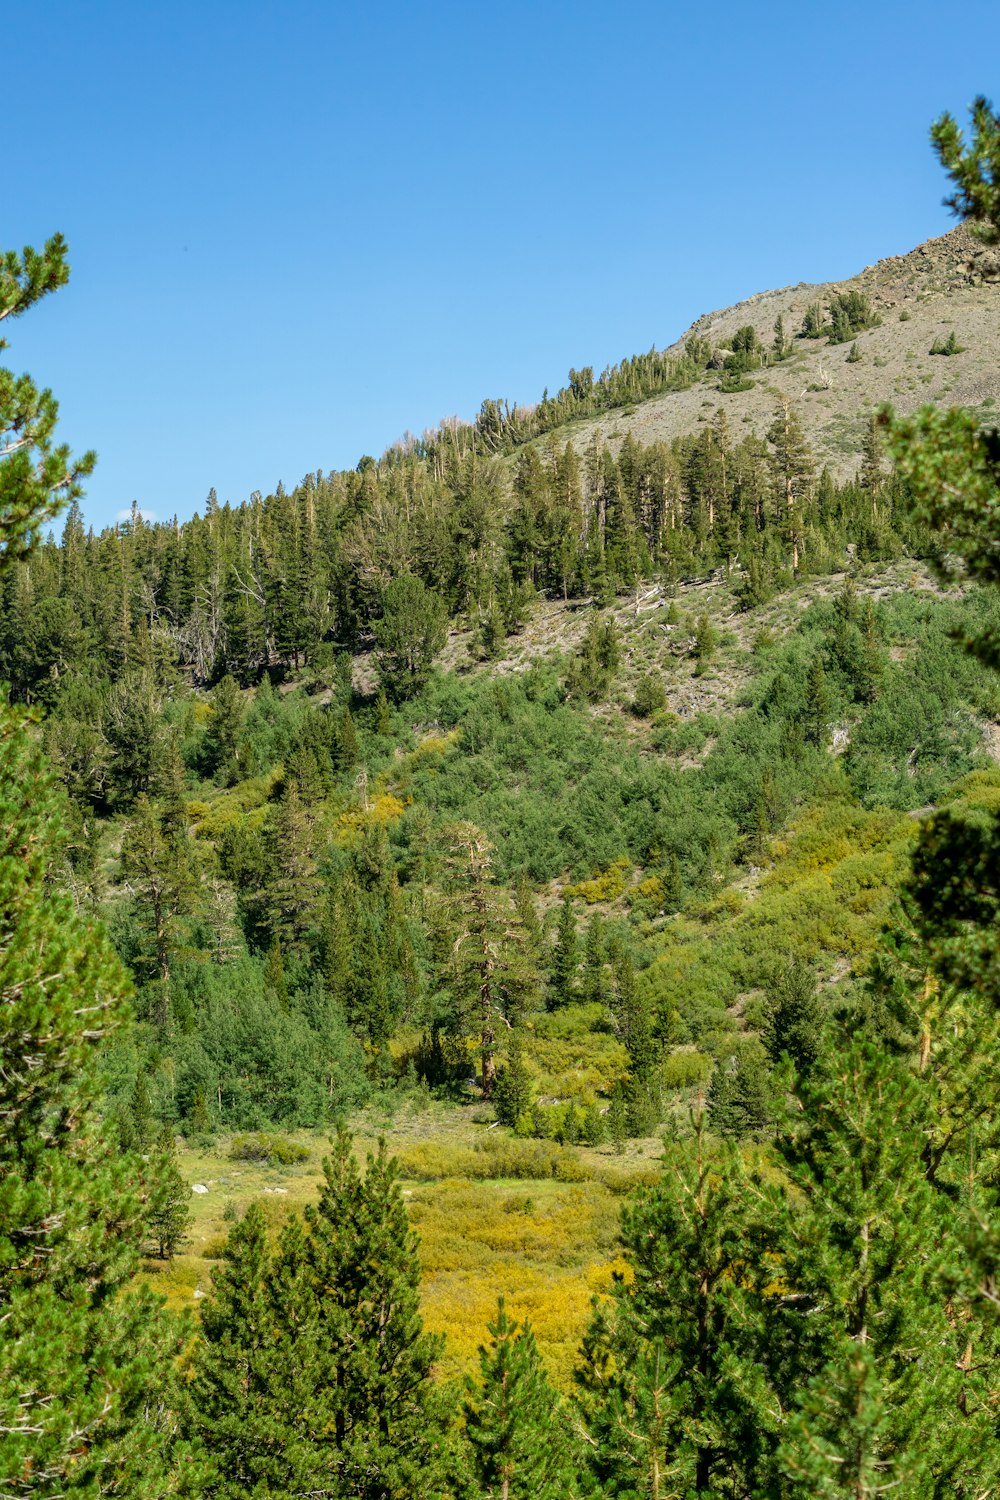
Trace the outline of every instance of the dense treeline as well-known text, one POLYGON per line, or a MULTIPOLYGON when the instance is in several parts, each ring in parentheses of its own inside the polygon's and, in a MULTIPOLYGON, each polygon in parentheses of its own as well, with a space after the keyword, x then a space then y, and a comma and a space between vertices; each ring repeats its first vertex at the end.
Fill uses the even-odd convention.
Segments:
POLYGON ((762 603, 780 580, 842 564, 849 544, 862 560, 895 556, 918 543, 900 505, 902 490, 883 465, 873 422, 854 484, 838 485, 814 465, 793 406, 779 410, 767 440, 732 440, 723 411, 694 438, 644 448, 627 436, 616 456, 596 439, 582 458, 568 442, 526 446, 513 464, 456 447, 441 457, 398 452, 345 473, 309 475, 298 487, 231 508, 211 495, 204 515, 184 524, 146 524, 136 508, 131 521, 97 535, 85 532, 78 507, 70 508, 60 543, 51 539, 6 578, 0 610, 0 670, 18 700, 52 707, 75 688, 90 718, 112 683, 146 673, 166 685, 183 672, 201 684, 229 675, 242 685, 308 664, 328 669, 337 650, 358 649, 380 624, 383 666, 397 697, 416 685, 441 643, 442 614, 463 616, 479 626, 485 655, 498 654, 505 635, 518 630, 534 591, 606 602, 648 577, 675 581, 741 565, 745 603, 762 603))

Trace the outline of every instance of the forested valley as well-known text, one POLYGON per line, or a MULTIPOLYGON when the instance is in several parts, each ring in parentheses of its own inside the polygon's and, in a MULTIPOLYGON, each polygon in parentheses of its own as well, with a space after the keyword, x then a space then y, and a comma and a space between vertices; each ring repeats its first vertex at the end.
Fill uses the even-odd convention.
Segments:
MULTIPOLYGON (((676 358, 651 351, 526 407, 485 400, 478 416, 234 507, 212 493, 193 520, 86 529, 79 501, 91 462, 54 445, 55 403, 26 379, 0 374, 0 759, 0 1021, 0 1470, 3 1496, 436 1497, 986 1497, 1000 1493, 998 1265, 1000 968, 1000 565, 997 560, 1000 441, 976 413, 940 407, 865 412, 851 478, 817 461, 794 401, 777 401, 765 436, 739 434, 725 401, 815 339, 856 350, 879 316, 860 292, 811 306, 801 328, 742 326, 722 353, 695 337, 676 358), (698 430, 665 442, 582 431, 578 423, 695 386, 707 394, 698 430)), ((980 100, 968 149, 947 115, 934 134, 963 216, 1000 241, 999 118, 980 100)), ((64 244, 0 262, 0 314, 16 316, 67 280, 64 244)))

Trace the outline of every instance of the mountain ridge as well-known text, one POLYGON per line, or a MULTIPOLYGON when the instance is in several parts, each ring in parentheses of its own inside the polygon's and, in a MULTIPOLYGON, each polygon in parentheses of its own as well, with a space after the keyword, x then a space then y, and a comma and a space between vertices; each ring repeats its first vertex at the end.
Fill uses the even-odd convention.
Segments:
POLYGON ((752 326, 764 347, 771 345, 775 321, 780 314, 793 347, 789 358, 752 372, 753 389, 726 393, 718 389, 718 371, 710 371, 694 385, 570 424, 573 444, 581 452, 598 436, 616 451, 628 432, 644 444, 687 435, 719 411, 763 437, 777 406, 787 399, 798 403, 806 435, 818 458, 840 480, 855 473, 867 414, 887 401, 904 414, 929 401, 970 406, 987 418, 992 406, 1000 406, 1000 256, 988 249, 963 225, 899 255, 883 258, 840 282, 798 284, 759 292, 726 308, 702 314, 663 354, 681 356, 691 339, 705 339, 722 358, 723 346, 741 326, 752 326), (848 364, 852 344, 797 337, 808 305, 851 290, 865 293, 882 322, 857 336, 857 361, 848 364), (930 351, 954 332, 961 351, 945 358, 930 351))

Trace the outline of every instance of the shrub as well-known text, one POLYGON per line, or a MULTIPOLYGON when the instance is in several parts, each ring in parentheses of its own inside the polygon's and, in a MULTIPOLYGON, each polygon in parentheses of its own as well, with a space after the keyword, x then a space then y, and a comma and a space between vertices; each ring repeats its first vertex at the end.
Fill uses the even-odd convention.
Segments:
POLYGON ((964 352, 965 346, 959 345, 953 329, 945 341, 936 340, 928 352, 932 355, 939 355, 949 357, 964 352))
POLYGON ((706 1082, 712 1067, 712 1061, 705 1053, 697 1051, 676 1051, 665 1056, 661 1065, 661 1084, 664 1089, 677 1090, 699 1086, 706 1082))
POLYGON ((256 1133, 236 1136, 230 1146, 230 1160, 287 1166, 301 1163, 309 1159, 310 1153, 306 1147, 275 1134, 256 1133))
POLYGON ((631 867, 628 857, 622 856, 615 860, 602 872, 596 872, 593 878, 568 888, 567 894, 582 898, 588 905, 603 902, 611 902, 619 899, 625 891, 628 873, 631 867))
POLYGON ((644 675, 637 685, 632 705, 632 712, 639 718, 650 718, 665 708, 667 703, 666 693, 661 676, 656 673, 651 672, 644 675))
POLYGON ((555 1180, 563 1182, 584 1182, 592 1176, 573 1148, 561 1146, 551 1140, 522 1139, 495 1131, 471 1147, 426 1144, 401 1147, 397 1154, 401 1177, 411 1180, 439 1180, 453 1177, 470 1181, 495 1180, 555 1180))

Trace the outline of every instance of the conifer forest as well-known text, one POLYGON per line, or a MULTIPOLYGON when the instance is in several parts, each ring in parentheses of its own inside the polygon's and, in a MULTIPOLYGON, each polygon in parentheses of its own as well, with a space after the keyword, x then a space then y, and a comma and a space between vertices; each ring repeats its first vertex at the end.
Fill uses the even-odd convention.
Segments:
MULTIPOLYGON (((316 472, 233 506, 211 492, 193 519, 87 527, 80 504, 95 458, 61 445, 53 396, 27 376, 0 369, 0 1466, 1 1500, 215 1500, 805 1500, 984 1500, 1000 1494, 1000 439, 987 411, 935 402, 898 414, 891 393, 862 413, 839 465, 818 456, 800 400, 775 399, 764 431, 726 404, 817 349, 862 363, 873 331, 900 315, 856 288, 812 302, 797 326, 744 321, 722 346, 697 331, 675 350, 579 371, 532 407, 487 398, 474 422, 449 421, 342 472, 316 472), (686 394, 706 408, 686 433, 663 439, 629 422, 648 402, 686 394)), ((1000 246, 1000 116, 980 98, 966 133, 946 114, 931 132, 965 235, 1000 246)), ((57 233, 40 248, 0 256, 0 319, 8 330, 69 279, 68 246, 57 233)), ((965 350, 954 332, 929 352, 942 370, 965 350)))

